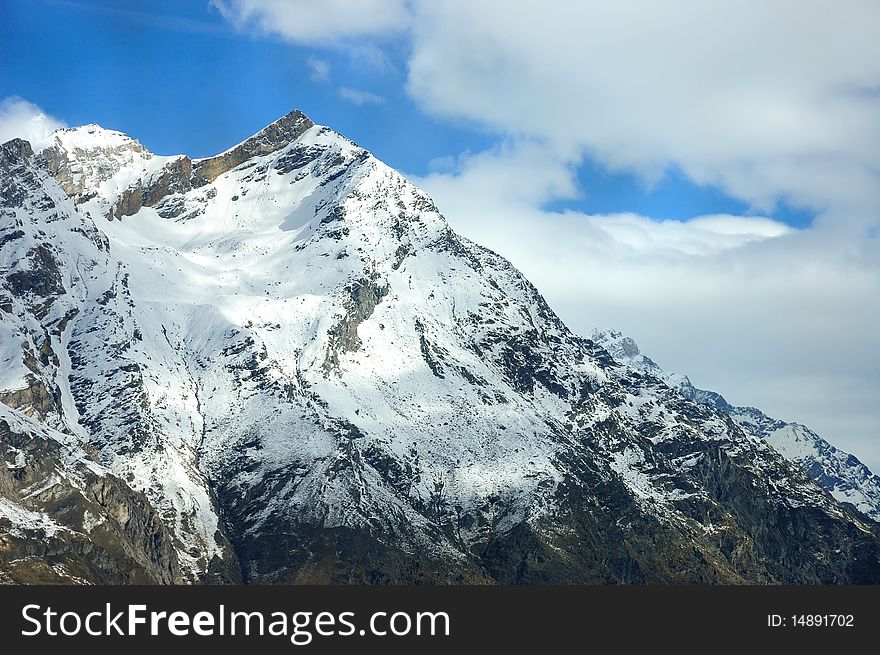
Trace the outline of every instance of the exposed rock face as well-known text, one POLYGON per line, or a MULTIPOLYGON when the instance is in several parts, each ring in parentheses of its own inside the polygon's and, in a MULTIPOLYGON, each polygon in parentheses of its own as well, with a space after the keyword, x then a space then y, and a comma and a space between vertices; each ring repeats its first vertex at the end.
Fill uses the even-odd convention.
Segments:
MULTIPOLYGON (((136 214, 142 207, 154 207, 173 194, 181 194, 210 183, 223 174, 255 157, 270 154, 294 141, 314 124, 300 112, 293 111, 232 149, 214 157, 193 161, 187 155, 174 158, 163 166, 159 172, 146 179, 138 179, 136 183, 122 191, 108 215, 109 219, 119 219, 136 214)), ((57 167, 56 177, 63 181, 67 179, 65 164, 54 163, 60 161, 56 152, 50 157, 50 169, 57 167)), ((177 202, 168 206, 162 215, 167 218, 175 218, 184 212, 184 204, 177 202)))
POLYGON ((336 325, 331 328, 328 334, 330 341, 325 362, 325 369, 330 370, 339 366, 341 354, 355 351, 362 345, 357 333, 358 326, 372 314, 376 306, 388 292, 388 288, 377 283, 376 279, 363 279, 352 282, 346 289, 348 297, 344 302, 345 313, 336 325))
POLYGON ((123 166, 137 166, 153 157, 139 142, 129 138, 121 133, 106 131, 96 125, 89 125, 81 128, 74 128, 70 130, 59 130, 56 134, 55 144, 41 151, 40 155, 45 160, 47 169, 57 180, 68 196, 79 202, 94 198, 100 185, 112 179, 123 166), (98 142, 88 139, 89 135, 99 134, 108 134, 110 138, 98 142), (77 138, 69 139, 70 134, 76 135, 77 138))
POLYGON ((33 151, 29 142, 19 138, 16 138, 0 145, 0 162, 4 167, 6 171, 10 165, 23 160, 33 155, 33 151))
POLYGON ((0 409, 0 545, 0 582, 37 583, 170 584, 183 581, 170 535, 145 496, 132 491, 128 485, 98 465, 66 437, 24 420, 5 409, 0 409))
POLYGON ((195 161, 193 168, 194 186, 200 186, 214 181, 216 178, 255 157, 269 155, 292 143, 315 124, 298 110, 294 110, 240 144, 217 156, 195 161))
POLYGON ((633 339, 613 330, 596 330, 592 336, 619 361, 663 380, 690 400, 714 407, 730 415, 741 428, 765 440, 784 456, 798 465, 839 501, 851 507, 873 521, 880 522, 880 479, 855 457, 836 448, 804 425, 772 418, 755 408, 733 406, 718 392, 696 388, 685 375, 664 370, 648 357, 642 354, 633 339))
MULTIPOLYGON (((127 136, 89 128, 64 132, 55 144, 74 158, 66 167, 14 143, 2 188, 0 327, 6 363, 4 397, 17 404, 32 375, 54 400, 36 418, 90 453, 136 498, 147 499, 125 548, 110 557, 119 571, 171 560, 137 546, 155 523, 177 560, 168 577, 193 582, 474 583, 832 583, 880 581, 877 526, 832 498, 805 473, 716 407, 696 402, 657 378, 618 362, 600 344, 572 335, 523 276, 501 257, 456 235, 426 195, 356 145, 294 111, 238 146, 207 160, 156 156, 133 149, 127 136), (112 174, 80 157, 116 162, 112 174), (44 278, 29 278, 45 262, 44 278)), ((55 504, 31 508, 66 526, 55 504)), ((16 487, 9 502, 25 502, 16 487)), ((26 547, 16 540, 9 559, 26 547)))
POLYGON ((19 410, 26 416, 35 416, 39 418, 46 418, 52 411, 57 409, 55 399, 48 391, 42 381, 31 375, 27 380, 27 386, 23 388, 0 392, 0 404, 19 410))
MULTIPOLYGON (((134 186, 126 188, 121 194, 110 212, 108 218, 121 220, 124 216, 131 216, 135 214, 143 207, 154 207, 171 195, 185 193, 193 188, 193 162, 189 157, 181 156, 165 164, 160 171, 145 181, 139 179, 134 186)), ((172 212, 164 217, 174 217, 178 215, 172 212)))

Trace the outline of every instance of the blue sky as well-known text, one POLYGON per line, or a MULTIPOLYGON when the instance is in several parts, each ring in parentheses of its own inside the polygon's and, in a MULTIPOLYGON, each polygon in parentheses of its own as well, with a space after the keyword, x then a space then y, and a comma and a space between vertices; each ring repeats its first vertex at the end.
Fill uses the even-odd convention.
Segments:
MULTIPOLYGON (((72 126, 92 122, 128 133, 158 154, 185 153, 195 157, 212 155, 243 139, 294 107, 358 142, 394 167, 417 176, 427 174, 437 160, 467 152, 479 152, 490 146, 499 134, 470 121, 434 119, 422 112, 405 91, 407 45, 399 38, 382 39, 379 44, 384 61, 381 65, 351 50, 294 44, 273 35, 252 35, 235 29, 207 2, 88 0, 9 0, 0 7, 0 41, 3 49, 0 97, 21 96, 72 126), (371 93, 382 100, 356 104, 342 97, 341 88, 371 93), (326 77, 317 76, 313 66, 318 60, 327 66, 326 77)), ((648 182, 632 172, 612 172, 588 157, 575 169, 580 193, 544 204, 551 212, 572 209, 595 213, 634 212, 660 219, 684 219, 710 213, 752 214, 751 206, 713 187, 697 185, 672 166, 661 179, 648 182)), ((808 224, 813 214, 781 203, 762 213, 796 226, 808 224)))
POLYGON ((1 0, 0 5, 0 140, 24 134, 39 111, 68 126, 93 122, 130 134, 158 154, 212 155, 238 142, 295 107, 351 138, 406 174, 433 196, 454 229, 508 257, 537 287, 569 327, 585 335, 595 326, 615 327, 636 338, 644 351, 666 368, 687 373, 696 385, 721 391, 733 403, 760 407, 772 415, 802 421, 880 470, 880 352, 875 343, 880 317, 880 4, 875 0, 751 0, 719 4, 696 0, 544 0, 540 3, 505 0, 152 0, 1 0))

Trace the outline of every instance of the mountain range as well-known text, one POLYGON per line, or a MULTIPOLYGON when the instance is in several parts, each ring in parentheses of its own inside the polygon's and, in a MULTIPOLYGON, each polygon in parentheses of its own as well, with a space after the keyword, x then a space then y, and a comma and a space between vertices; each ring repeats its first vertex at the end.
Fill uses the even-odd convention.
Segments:
POLYGON ((877 522, 876 479, 829 445, 821 462, 811 453, 825 443, 807 429, 726 405, 619 350, 620 339, 574 335, 532 286, 506 259, 454 233, 432 200, 408 180, 344 137, 294 111, 215 157, 160 156, 123 134, 94 125, 59 130, 39 149, 17 138, 0 146, 0 454, 0 581, 11 583, 520 583, 880 583, 880 526, 877 522), (854 491, 831 478, 855 483, 856 471, 868 480, 854 491), (809 442, 811 461, 797 445, 809 442))
POLYGON ((615 330, 597 329, 592 332, 592 339, 604 347, 616 360, 661 379, 690 400, 716 407, 729 415, 744 429, 764 439, 786 458, 797 464, 840 502, 848 505, 874 521, 880 521, 880 478, 871 472, 869 468, 854 456, 838 449, 805 425, 773 418, 753 407, 732 406, 720 393, 696 388, 685 374, 666 372, 650 358, 643 354, 634 340, 615 330))

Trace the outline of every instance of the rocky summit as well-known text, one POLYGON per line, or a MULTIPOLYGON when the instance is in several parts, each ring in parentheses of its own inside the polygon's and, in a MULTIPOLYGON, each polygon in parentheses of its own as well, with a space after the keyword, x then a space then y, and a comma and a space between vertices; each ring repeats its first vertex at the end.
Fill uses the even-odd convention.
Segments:
POLYGON ((0 145, 0 458, 0 582, 102 583, 880 583, 880 528, 873 515, 816 481, 814 473, 777 451, 773 439, 726 408, 704 401, 611 348, 571 333, 527 280, 505 259, 455 234, 430 198, 367 151, 294 111, 238 145, 210 159, 155 155, 129 136, 93 125, 57 131, 39 153, 21 139, 0 145))

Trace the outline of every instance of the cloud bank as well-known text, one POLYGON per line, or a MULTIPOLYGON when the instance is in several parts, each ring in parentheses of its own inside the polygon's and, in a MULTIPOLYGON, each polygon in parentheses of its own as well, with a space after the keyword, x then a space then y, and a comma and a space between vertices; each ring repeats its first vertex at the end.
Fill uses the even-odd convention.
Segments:
POLYGON ((443 118, 466 119, 503 132, 544 140, 560 159, 576 160, 586 153, 611 169, 633 170, 651 178, 673 164, 698 183, 715 185, 765 211, 781 199, 820 212, 837 209, 865 222, 880 203, 880 4, 872 0, 750 0, 734 3, 676 0, 661 3, 643 0, 519 3, 513 11, 505 1, 415 2, 408 90, 425 111, 443 118))

